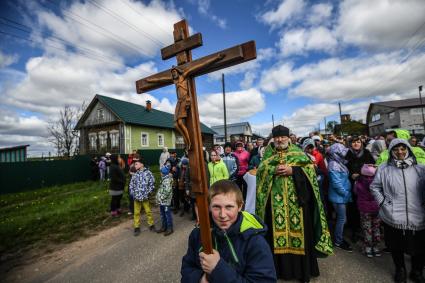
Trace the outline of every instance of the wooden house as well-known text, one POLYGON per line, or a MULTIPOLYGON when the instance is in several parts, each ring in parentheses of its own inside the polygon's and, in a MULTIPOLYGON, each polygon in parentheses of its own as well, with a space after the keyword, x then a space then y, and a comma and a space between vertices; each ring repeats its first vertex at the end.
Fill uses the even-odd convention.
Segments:
MULTIPOLYGON (((166 112, 153 109, 150 101, 147 101, 145 106, 100 95, 96 95, 89 105, 77 124, 75 129, 80 131, 80 140, 79 142, 80 154, 103 154, 107 152, 121 154, 128 154, 135 150, 159 150, 165 147, 172 149, 179 149, 184 148, 184 141, 182 136, 175 130, 174 123, 174 115, 166 112)), ((205 125, 201 124, 202 139, 204 147, 211 148, 213 140, 214 131, 205 125)))

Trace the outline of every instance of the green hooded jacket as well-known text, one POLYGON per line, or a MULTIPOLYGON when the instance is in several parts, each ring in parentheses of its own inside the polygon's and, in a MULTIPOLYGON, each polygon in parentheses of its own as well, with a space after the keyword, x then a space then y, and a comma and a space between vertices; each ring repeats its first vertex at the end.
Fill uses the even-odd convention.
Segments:
MULTIPOLYGON (((419 164, 424 164, 425 166, 425 152, 419 147, 412 147, 412 151, 416 159, 419 164)), ((396 138, 403 139, 408 141, 411 137, 409 132, 407 131, 409 130, 401 129, 394 129, 394 130, 396 134, 396 138)), ((377 160, 376 161, 376 165, 380 165, 388 160, 389 156, 389 154, 388 150, 384 150, 379 156, 377 160)))

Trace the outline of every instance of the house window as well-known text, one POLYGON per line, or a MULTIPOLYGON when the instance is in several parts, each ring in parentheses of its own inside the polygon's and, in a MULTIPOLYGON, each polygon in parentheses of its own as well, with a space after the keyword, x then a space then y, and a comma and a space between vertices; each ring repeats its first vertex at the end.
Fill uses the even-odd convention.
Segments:
POLYGON ((372 115, 372 122, 375 122, 380 120, 380 113, 375 113, 377 114, 372 115))
POLYGON ((116 130, 112 130, 114 131, 110 131, 111 147, 112 148, 118 148, 119 146, 119 132, 116 130))
POLYGON ((158 134, 158 147, 163 147, 164 145, 164 134, 158 134))
POLYGON ((97 137, 96 133, 92 133, 90 134, 89 135, 89 146, 90 150, 97 150, 97 137))
MULTIPOLYGON (((421 115, 422 113, 421 108, 414 108, 410 109, 410 115, 421 115)), ((424 108, 424 112, 425 114, 425 110, 424 108)))
POLYGON ((100 149, 103 149, 107 147, 107 132, 99 132, 99 145, 100 149))
POLYGON ((184 140, 182 136, 177 136, 176 139, 176 144, 184 144, 184 140))
POLYGON ((100 122, 101 121, 104 119, 104 112, 103 108, 99 108, 97 111, 97 118, 100 122))
POLYGON ((395 117, 395 112, 391 112, 388 114, 388 118, 390 119, 394 119, 395 117))
POLYGON ((149 134, 147 133, 141 133, 141 146, 146 147, 150 146, 149 145, 149 134))

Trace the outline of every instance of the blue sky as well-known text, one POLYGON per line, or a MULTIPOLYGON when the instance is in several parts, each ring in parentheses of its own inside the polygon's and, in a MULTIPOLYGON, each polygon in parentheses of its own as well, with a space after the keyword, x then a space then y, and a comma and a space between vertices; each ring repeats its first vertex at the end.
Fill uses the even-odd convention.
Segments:
POLYGON ((173 24, 184 18, 188 20, 192 33, 202 32, 204 45, 193 51, 193 57, 198 58, 249 40, 256 40, 258 56, 256 60, 213 73, 196 79, 199 106, 201 121, 209 125, 222 124, 221 72, 226 74, 226 97, 228 122, 249 121, 255 132, 266 135, 271 131, 273 114, 276 123, 283 123, 298 135, 305 135, 327 120, 338 119, 338 101, 342 103, 343 112, 351 114, 354 119, 364 119, 370 102, 417 97, 417 86, 424 84, 425 2, 420 0, 330 1, 283 0, 256 1, 252 0, 212 1, 208 0, 150 1, 117 0, 58 1, 54 0, 33 1, 0 1, 0 147, 22 144, 31 144, 30 155, 40 155, 54 150, 48 140, 47 125, 49 120, 55 119, 65 104, 77 107, 84 102, 89 103, 96 93, 142 104, 148 99, 152 100, 153 107, 164 111, 173 112, 176 100, 175 90, 172 86, 140 95, 136 95, 134 81, 175 65, 175 59, 161 60, 159 50, 172 43, 173 24))

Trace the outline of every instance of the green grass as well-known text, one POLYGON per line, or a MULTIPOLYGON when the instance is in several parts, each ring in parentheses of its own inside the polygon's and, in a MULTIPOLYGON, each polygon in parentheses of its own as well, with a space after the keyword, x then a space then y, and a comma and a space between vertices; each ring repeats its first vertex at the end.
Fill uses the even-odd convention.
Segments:
MULTIPOLYGON (((66 243, 88 235, 92 232, 110 227, 120 222, 132 218, 124 214, 118 218, 111 218, 109 213, 110 197, 108 193, 108 183, 94 182, 90 181, 40 189, 33 191, 2 195, 0 197, 0 252, 4 260, 7 255, 15 256, 35 247, 44 247, 52 243, 66 243)), ((158 189, 160 179, 158 168, 152 167, 158 189)), ((122 198, 121 207, 126 209, 128 205, 127 191, 122 198)))

